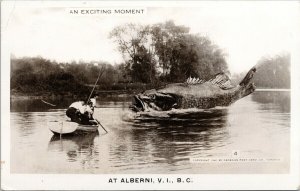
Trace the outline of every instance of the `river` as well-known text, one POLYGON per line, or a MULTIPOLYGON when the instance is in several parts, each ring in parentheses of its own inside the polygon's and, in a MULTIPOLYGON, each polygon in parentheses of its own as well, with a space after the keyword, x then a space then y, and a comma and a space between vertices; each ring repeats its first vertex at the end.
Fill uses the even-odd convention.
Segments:
POLYGON ((130 98, 126 96, 114 97, 98 97, 94 117, 101 121, 108 133, 99 127, 99 132, 81 136, 61 137, 55 137, 48 128, 48 122, 55 120, 66 120, 65 111, 67 107, 73 100, 46 100, 58 106, 52 107, 38 100, 11 100, 11 173, 90 173, 100 174, 129 173, 161 173, 165 174, 174 173, 196 174, 237 173, 289 173, 290 137, 290 91, 257 91, 252 94, 240 100, 228 107, 200 110, 195 109, 174 111, 167 113, 157 113, 134 118, 128 107, 130 103, 130 98), (203 158, 225 158, 262 159, 271 161, 241 162, 213 162, 206 163, 192 162, 191 159, 201 159, 203 158))

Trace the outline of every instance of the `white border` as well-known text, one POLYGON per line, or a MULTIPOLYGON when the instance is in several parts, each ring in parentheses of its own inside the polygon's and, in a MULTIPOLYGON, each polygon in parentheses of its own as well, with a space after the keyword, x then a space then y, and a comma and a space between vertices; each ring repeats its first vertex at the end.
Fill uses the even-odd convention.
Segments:
MULTIPOLYGON (((299 130, 300 122, 299 114, 300 106, 300 47, 300 18, 295 25, 298 31, 293 31, 292 35, 295 39, 291 59, 292 90, 291 91, 291 152, 290 174, 264 174, 260 175, 222 174, 202 174, 196 175, 182 174, 174 174, 170 175, 166 174, 132 174, 134 175, 126 174, 85 175, 55 174, 10 174, 10 87, 10 46, 8 36, 4 26, 15 3, 22 6, 55 7, 82 7, 105 6, 119 6, 167 7, 195 7, 204 2, 193 1, 111 1, 113 2, 105 1, 100 2, 96 1, 85 2, 79 1, 33 1, 27 1, 23 2, 19 1, 2 1, 1 4, 1 189, 7 190, 10 189, 20 189, 24 190, 31 189, 57 189, 70 189, 74 190, 83 189, 87 190, 112 189, 130 190, 135 189, 141 190, 148 189, 173 189, 178 190, 191 189, 203 189, 207 190, 212 189, 258 189, 262 190, 269 189, 292 190, 299 188, 299 171, 300 173, 299 160, 299 138, 300 134, 299 130), (138 177, 154 177, 152 178, 163 177, 173 178, 182 177, 191 177, 194 183, 184 184, 128 184, 108 183, 109 177, 113 178, 138 177)), ((273 3, 293 3, 298 11, 297 19, 300 17, 300 3, 296 1, 282 2, 277 1, 273 3)), ((244 2, 235 2, 239 4, 244 2)))

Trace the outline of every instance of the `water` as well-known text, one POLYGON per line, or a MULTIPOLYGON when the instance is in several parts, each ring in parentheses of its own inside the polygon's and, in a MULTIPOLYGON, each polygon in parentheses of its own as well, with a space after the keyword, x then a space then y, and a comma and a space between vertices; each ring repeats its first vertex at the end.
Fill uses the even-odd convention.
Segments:
POLYGON ((65 120, 65 109, 73 100, 46 100, 58 106, 52 107, 43 103, 39 100, 11 100, 11 173, 149 173, 276 173, 289 173, 290 119, 290 92, 277 92, 257 91, 252 94, 225 108, 218 108, 207 110, 197 110, 193 109, 159 113, 151 113, 151 115, 142 115, 134 119, 128 108, 130 97, 113 97, 99 98, 96 104, 102 108, 96 108, 94 117, 100 120, 109 133, 107 134, 100 127, 98 133, 62 138, 53 136, 47 126, 47 122, 55 120, 65 120), (258 158, 281 159, 277 162, 211 163, 191 163, 190 158, 212 157, 216 158, 233 157, 235 151, 239 158, 258 158))

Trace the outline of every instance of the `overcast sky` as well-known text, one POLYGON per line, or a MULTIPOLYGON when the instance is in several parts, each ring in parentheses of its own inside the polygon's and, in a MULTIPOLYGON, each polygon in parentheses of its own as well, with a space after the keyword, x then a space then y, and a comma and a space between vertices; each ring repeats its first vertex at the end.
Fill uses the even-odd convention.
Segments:
MULTIPOLYGON (((112 40, 108 38, 109 32, 117 25, 130 22, 144 24, 163 22, 167 20, 174 20, 175 24, 189 26, 192 33, 209 36, 211 40, 226 52, 228 65, 231 72, 235 73, 244 71, 255 65, 262 56, 271 56, 285 52, 289 52, 293 44, 294 29, 299 7, 295 1, 286 3, 266 1, 267 2, 252 2, 248 1, 240 2, 235 1, 233 2, 228 1, 220 2, 216 1, 211 3, 203 2, 197 3, 197 6, 187 8, 179 7, 170 8, 168 7, 157 7, 158 4, 147 6, 147 13, 143 15, 131 16, 120 16, 112 15, 108 16, 98 15, 81 16, 69 14, 69 8, 58 8, 32 7, 16 4, 9 14, 9 19, 2 21, 2 26, 9 35, 10 39, 9 45, 11 50, 11 53, 18 57, 23 56, 41 56, 51 60, 62 61, 82 60, 86 61, 97 60, 107 61, 113 64, 123 62, 122 57, 116 49, 116 45, 112 40)), ((101 5, 96 7, 101 10, 101 5)))

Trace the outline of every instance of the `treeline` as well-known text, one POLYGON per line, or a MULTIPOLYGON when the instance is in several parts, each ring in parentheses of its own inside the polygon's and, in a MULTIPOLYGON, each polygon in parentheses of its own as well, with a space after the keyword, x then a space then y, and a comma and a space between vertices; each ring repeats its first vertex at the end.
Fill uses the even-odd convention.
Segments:
MULTIPOLYGON (((290 87, 290 54, 284 54, 278 55, 271 57, 264 57, 259 60, 256 65, 257 69, 257 71, 254 75, 253 80, 257 88, 280 88, 289 89, 290 87)), ((245 76, 246 72, 236 75, 233 76, 233 82, 236 84, 245 76)))
POLYGON ((258 70, 253 79, 253 81, 256 85, 257 87, 266 88, 285 88, 289 89, 290 87, 290 55, 288 54, 281 54, 283 55, 279 55, 272 57, 267 57, 263 58, 258 62, 257 66, 258 70))
POLYGON ((83 62, 59 63, 39 57, 25 57, 23 58, 11 58, 11 89, 25 93, 47 92, 60 93, 66 93, 71 92, 79 95, 88 93, 91 89, 86 86, 89 84, 94 84, 101 69, 102 73, 100 80, 101 89, 107 89, 115 83, 124 81, 120 72, 121 65, 111 66, 113 65, 103 62, 91 62, 87 63, 83 62))
POLYGON ((117 46, 124 59, 124 63, 113 65, 103 62, 82 62, 60 63, 39 57, 29 58, 30 57, 18 58, 11 57, 11 89, 18 91, 27 93, 40 92, 70 92, 78 94, 82 94, 90 91, 89 87, 94 84, 100 71, 102 73, 97 88, 101 90, 116 90, 145 89, 158 87, 166 83, 179 82, 183 82, 189 77, 198 77, 202 79, 209 79, 217 73, 228 71, 224 53, 221 49, 210 41, 208 37, 201 36, 197 34, 191 34, 188 27, 175 25, 173 21, 166 21, 168 22, 148 25, 127 24, 115 27, 111 32, 109 38, 114 39, 117 46))
POLYGON ((227 72, 228 70, 224 52, 207 37, 196 34, 191 34, 188 27, 184 26, 175 25, 173 21, 166 21, 168 22, 149 25, 126 24, 114 28, 110 34, 110 38, 114 39, 118 46, 118 48, 124 59, 125 75, 130 77, 135 82, 149 83, 154 84, 157 82, 183 82, 189 77, 195 77, 203 79, 208 79, 220 72, 227 72))
MULTIPOLYGON (((18 92, 29 93, 45 92, 56 93, 88 94, 96 80, 99 73, 101 74, 97 88, 99 90, 142 90, 158 87, 167 83, 183 82, 189 77, 196 77, 202 79, 209 79, 216 74, 220 72, 228 72, 228 69, 224 52, 216 45, 211 42, 209 38, 198 34, 191 34, 188 27, 184 26, 175 25, 173 21, 166 21, 168 22, 148 25, 127 24, 115 27, 110 33, 109 38, 113 39, 124 59, 124 63, 112 65, 110 63, 98 61, 88 62, 75 62, 66 63, 53 61, 40 57, 27 57, 19 58, 11 57, 11 89, 18 92)), ((287 54, 269 58, 263 58, 257 63, 258 69, 254 77, 255 86, 266 88, 290 88, 290 56, 287 54)), ((244 74, 233 76, 237 81, 245 75, 244 74)))

